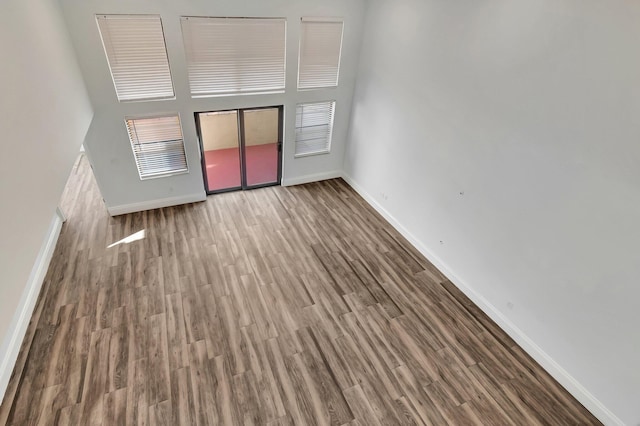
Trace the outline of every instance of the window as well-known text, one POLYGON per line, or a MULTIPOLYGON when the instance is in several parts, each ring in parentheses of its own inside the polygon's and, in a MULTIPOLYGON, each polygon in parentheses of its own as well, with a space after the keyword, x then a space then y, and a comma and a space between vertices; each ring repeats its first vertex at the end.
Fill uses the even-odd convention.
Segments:
POLYGON ((118 101, 166 99, 174 97, 174 92, 165 44, 161 20, 159 16, 151 15, 98 15, 96 18, 117 95, 118 101))
POLYGON ((330 149, 332 135, 335 106, 335 101, 327 101, 329 102, 298 104, 296 110, 296 135, 295 156, 300 157, 309 155, 329 153, 330 149))
POLYGON ((327 87, 334 87, 338 85, 338 79, 343 29, 343 20, 320 18, 302 18, 301 25, 301 33, 299 53, 298 89, 309 89, 327 87))
POLYGON ((188 171, 180 120, 178 115, 160 117, 127 119, 126 124, 140 178, 145 179, 164 176, 188 171))
POLYGON ((265 18, 226 18, 182 17, 182 26, 187 62, 189 83, 192 96, 197 97, 258 92, 272 92, 285 90, 285 46, 286 24, 285 19, 265 18))

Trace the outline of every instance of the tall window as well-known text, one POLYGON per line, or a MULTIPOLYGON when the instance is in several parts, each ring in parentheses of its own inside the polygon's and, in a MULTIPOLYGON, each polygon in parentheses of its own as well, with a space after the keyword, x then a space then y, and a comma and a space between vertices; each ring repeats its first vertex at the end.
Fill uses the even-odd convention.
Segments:
POLYGON ((197 97, 246 93, 283 91, 285 87, 285 55, 286 23, 285 19, 269 18, 228 18, 182 17, 182 26, 187 62, 189 83, 192 96, 197 97))
POLYGON ((188 170, 179 115, 166 116, 149 118, 132 118, 126 120, 126 124, 140 178, 145 179, 170 175, 189 171, 188 170))
POLYGON ((298 89, 308 89, 328 87, 334 87, 338 85, 338 80, 343 30, 343 21, 339 19, 319 18, 302 18, 301 25, 301 33, 299 53, 298 89))
POLYGON ((330 150, 333 127, 335 105, 335 101, 330 101, 326 102, 298 104, 296 110, 296 129, 295 156, 299 157, 311 155, 328 153, 330 150))
POLYGON ((158 15, 97 15, 96 18, 119 102, 120 101, 165 99, 174 98, 174 93, 161 20, 158 15))

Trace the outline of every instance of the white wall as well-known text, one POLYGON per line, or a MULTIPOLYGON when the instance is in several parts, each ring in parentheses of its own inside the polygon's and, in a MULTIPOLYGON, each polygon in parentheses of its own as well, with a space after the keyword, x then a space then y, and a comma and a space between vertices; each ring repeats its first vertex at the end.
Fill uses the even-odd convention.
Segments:
POLYGON ((616 417, 630 425, 640 424, 640 330, 640 61, 640 3, 631 1, 565 0, 480 1, 372 0, 368 7, 345 168, 353 183, 412 237, 419 246, 453 275, 454 280, 534 352, 554 374, 604 420, 613 423, 616 417))
POLYGON ((183 196, 204 197, 204 186, 193 112, 232 109, 242 107, 285 105, 285 129, 283 182, 287 182, 329 172, 339 172, 342 168, 345 142, 347 136, 365 0, 328 0, 320 2, 313 0, 201 0, 166 2, 151 0, 114 0, 107 2, 100 0, 60 0, 96 114, 84 147, 90 154, 96 177, 107 206, 112 207, 183 196), (204 16, 287 17, 287 58, 286 93, 280 94, 191 99, 189 92, 185 55, 181 33, 180 18, 184 15, 204 16), (176 100, 147 102, 118 103, 95 21, 95 13, 106 14, 161 14, 176 96, 176 100), (125 115, 145 115, 159 112, 178 112, 181 116, 190 173, 172 177, 142 181, 138 177, 123 121, 125 115), (300 16, 340 16, 345 18, 344 44, 339 88, 298 93, 296 88, 299 27, 300 16), (328 155, 294 159, 295 117, 296 102, 336 99, 338 103, 332 152, 328 155))
MULTIPOLYGON (((57 2, 50 0, 5 0, 0 3, 0 78, 3 93, 0 97, 0 121, 2 153, 0 157, 0 198, 2 205, 0 212, 0 338, 1 346, 0 361, 4 361, 7 354, 13 350, 7 345, 19 327, 13 320, 21 305, 35 261, 45 240, 65 184, 78 153, 92 116, 92 110, 57 2)), ((5 389, 0 385, 0 398, 5 389)), ((17 346, 23 337, 18 336, 17 346)))

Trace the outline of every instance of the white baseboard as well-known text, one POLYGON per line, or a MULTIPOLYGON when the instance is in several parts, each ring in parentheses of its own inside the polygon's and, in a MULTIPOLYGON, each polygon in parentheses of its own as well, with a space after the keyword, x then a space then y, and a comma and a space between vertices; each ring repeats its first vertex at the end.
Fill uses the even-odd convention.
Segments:
POLYGON ((204 191, 199 193, 161 199, 129 204, 107 207, 108 211, 111 216, 114 216, 131 213, 161 208, 190 203, 199 202, 206 200, 206 195, 204 191))
POLYGON ((37 299, 50 263, 64 220, 65 220, 58 208, 49 227, 46 238, 39 252, 14 315, 6 336, 3 340, 0 350, 0 401, 3 400, 12 373, 19 354, 20 349, 33 313, 37 299))
POLYGON ((342 177, 343 174, 342 171, 329 171, 331 172, 326 172, 308 175, 292 178, 282 180, 282 186, 290 186, 303 184, 313 182, 336 178, 342 177))
POLYGON ((485 313, 557 381, 589 411, 605 425, 616 425, 625 426, 622 421, 584 387, 550 356, 494 306, 457 276, 446 263, 433 253, 380 204, 361 186, 348 175, 343 172, 342 178, 415 247, 454 284, 485 313))

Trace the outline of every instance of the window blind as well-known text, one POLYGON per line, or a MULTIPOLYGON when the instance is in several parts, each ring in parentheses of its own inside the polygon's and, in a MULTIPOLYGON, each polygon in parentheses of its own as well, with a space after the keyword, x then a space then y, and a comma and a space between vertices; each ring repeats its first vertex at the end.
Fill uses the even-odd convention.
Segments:
POLYGON ((310 155, 326 153, 330 151, 334 117, 335 105, 334 101, 327 102, 298 104, 296 110, 296 131, 295 156, 300 157, 310 155))
POLYGON ((174 93, 161 20, 159 16, 151 15, 97 15, 96 18, 117 95, 119 101, 146 100, 174 98, 174 93))
POLYGON ((188 171, 180 120, 178 115, 160 117, 127 119, 126 124, 140 178, 144 179, 169 175, 188 171))
POLYGON ((302 18, 299 54, 298 89, 309 89, 327 87, 334 87, 338 85, 338 80, 343 30, 343 21, 318 18, 302 18))
POLYGON ((187 61, 190 89, 193 97, 258 92, 282 91, 285 87, 285 47, 286 23, 285 19, 267 18, 226 18, 182 17, 182 29, 187 61))

